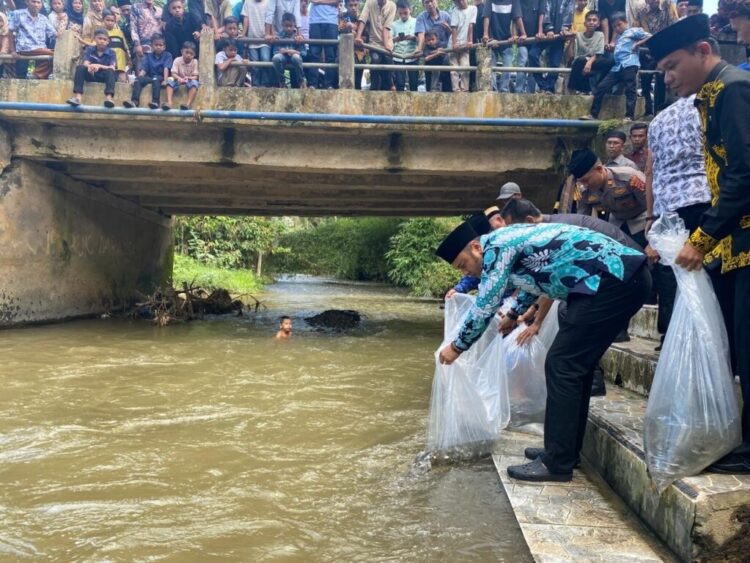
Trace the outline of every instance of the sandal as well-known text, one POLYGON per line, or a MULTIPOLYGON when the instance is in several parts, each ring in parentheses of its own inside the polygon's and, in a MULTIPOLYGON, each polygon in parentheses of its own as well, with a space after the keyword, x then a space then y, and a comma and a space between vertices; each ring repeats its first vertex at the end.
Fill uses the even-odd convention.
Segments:
POLYGON ((108 99, 104 101, 104 107, 111 109, 115 107, 115 104, 113 100, 109 99, 108 99))
POLYGON ((78 107, 82 104, 81 103, 77 98, 73 97, 67 100, 66 99, 66 103, 73 107, 78 107))
POLYGON ((169 105, 165 103, 163 105, 162 103, 161 109, 165 111, 169 111, 171 109, 169 105))
POLYGON ((567 474, 556 474, 549 471, 540 458, 526 464, 511 466, 507 467, 507 473, 511 478, 523 481, 538 482, 550 481, 559 482, 568 482, 572 480, 572 472, 567 474))
POLYGON ((189 106, 185 105, 186 104, 182 104, 178 107, 180 107, 180 110, 184 111, 188 111, 190 109, 189 106))

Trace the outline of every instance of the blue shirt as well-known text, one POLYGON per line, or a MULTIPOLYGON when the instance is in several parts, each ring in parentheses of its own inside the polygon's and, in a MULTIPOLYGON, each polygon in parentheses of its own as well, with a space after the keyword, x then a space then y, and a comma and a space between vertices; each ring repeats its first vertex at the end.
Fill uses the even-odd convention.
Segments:
POLYGON ((592 295, 597 294, 602 274, 609 274, 622 281, 628 281, 645 260, 645 254, 621 244, 601 234, 575 225, 551 224, 520 224, 502 228, 482 237, 483 260, 481 281, 475 303, 470 310, 454 343, 458 349, 467 350, 483 333, 491 320, 502 304, 504 291, 509 283, 531 295, 545 295, 553 299, 566 300, 570 293, 592 295))
POLYGON ((638 51, 633 52, 633 47, 636 42, 651 36, 641 28, 633 27, 626 30, 616 41, 614 52, 614 58, 615 64, 610 71, 616 72, 624 68, 633 67, 640 67, 640 63, 638 51))
POLYGON ((337 5, 312 3, 309 9, 309 24, 332 24, 338 26, 338 9, 337 5))
POLYGON ((16 51, 20 53, 47 48, 47 42, 56 38, 56 30, 45 15, 39 13, 36 17, 32 17, 28 9, 11 11, 8 25, 9 29, 16 33, 15 43, 16 51))
POLYGON ((164 73, 164 69, 170 70, 173 63, 173 57, 171 53, 167 51, 164 51, 159 59, 153 52, 145 53, 143 61, 140 70, 144 71, 147 77, 163 77, 164 73))
POLYGON ((438 17, 435 21, 432 19, 427 11, 422 12, 416 19, 415 34, 424 33, 427 31, 433 31, 437 34, 439 46, 445 49, 451 36, 451 32, 445 29, 440 23, 446 22, 450 28, 451 18, 447 11, 439 10, 438 17))
POLYGON ((87 46, 84 52, 83 60, 95 64, 106 66, 116 66, 116 57, 114 52, 110 48, 106 48, 100 55, 95 46, 87 46))

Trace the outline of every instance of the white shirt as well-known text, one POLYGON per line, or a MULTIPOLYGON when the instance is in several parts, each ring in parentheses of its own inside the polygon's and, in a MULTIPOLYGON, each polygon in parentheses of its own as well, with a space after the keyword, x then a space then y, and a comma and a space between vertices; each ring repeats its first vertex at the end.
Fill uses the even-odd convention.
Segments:
MULTIPOLYGON (((452 11, 450 25, 457 28, 457 39, 458 43, 463 44, 467 43, 469 39, 468 35, 469 25, 475 23, 477 15, 477 7, 473 4, 468 6, 464 11, 456 8, 452 11)), ((452 35, 448 47, 452 48, 452 35)))
MULTIPOLYGON (((253 39, 263 39, 265 36, 265 17, 267 8, 267 4, 266 0, 257 1, 253 0, 245 0, 242 12, 242 16, 248 18, 248 26, 246 32, 247 37, 253 39)), ((250 48, 257 48, 261 45, 253 44, 250 48)))
POLYGON ((649 125, 648 134, 648 142, 653 158, 653 179, 652 186, 654 202, 654 216, 696 204, 710 202, 711 196, 707 181, 704 161, 703 138, 700 115, 694 104, 695 95, 688 98, 681 98, 657 115, 649 125))

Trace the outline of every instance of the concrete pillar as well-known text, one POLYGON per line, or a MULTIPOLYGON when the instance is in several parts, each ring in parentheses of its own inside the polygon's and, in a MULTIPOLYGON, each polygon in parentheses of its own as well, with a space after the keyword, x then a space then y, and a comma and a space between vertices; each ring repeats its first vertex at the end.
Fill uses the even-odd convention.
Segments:
POLYGON ((144 209, 131 202, 111 195, 101 188, 95 188, 39 165, 17 159, 0 175, 0 327, 101 314, 109 309, 137 298, 136 291, 149 292, 166 281, 171 273, 172 255, 171 219, 144 209))
POLYGON ((338 71, 339 77, 339 89, 355 89, 354 47, 354 35, 351 33, 342 33, 339 37, 339 67, 338 71))
POLYGON ((213 30, 209 28, 204 28, 201 32, 200 39, 199 76, 201 88, 212 89, 216 87, 216 80, 214 66, 216 52, 214 36, 213 30))
POLYGON ((479 46, 476 51, 477 65, 477 85, 478 91, 492 91, 493 87, 494 77, 492 69, 492 61, 491 52, 489 48, 485 46, 479 46))
POLYGON ((77 40, 72 30, 66 30, 58 37, 56 41, 53 59, 53 72, 57 80, 72 80, 74 76, 75 67, 81 54, 81 45, 77 40))

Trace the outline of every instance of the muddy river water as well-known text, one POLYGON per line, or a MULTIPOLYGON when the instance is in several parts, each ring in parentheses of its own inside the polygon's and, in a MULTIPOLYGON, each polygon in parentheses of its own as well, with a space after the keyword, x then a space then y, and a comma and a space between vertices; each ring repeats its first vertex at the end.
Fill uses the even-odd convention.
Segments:
POLYGON ((253 316, 216 318, 158 329, 144 321, 96 319, 0 332, 0 560, 111 561, 531 561, 491 461, 417 471, 412 462, 424 445, 435 349, 441 338, 442 314, 435 302, 415 300, 384 286, 338 284, 295 278, 274 285, 262 296, 270 309, 253 316), (343 335, 318 333, 305 326, 302 317, 330 308, 358 309, 365 317, 362 327, 343 335), (289 343, 271 340, 280 314, 292 315, 296 332, 289 343))

